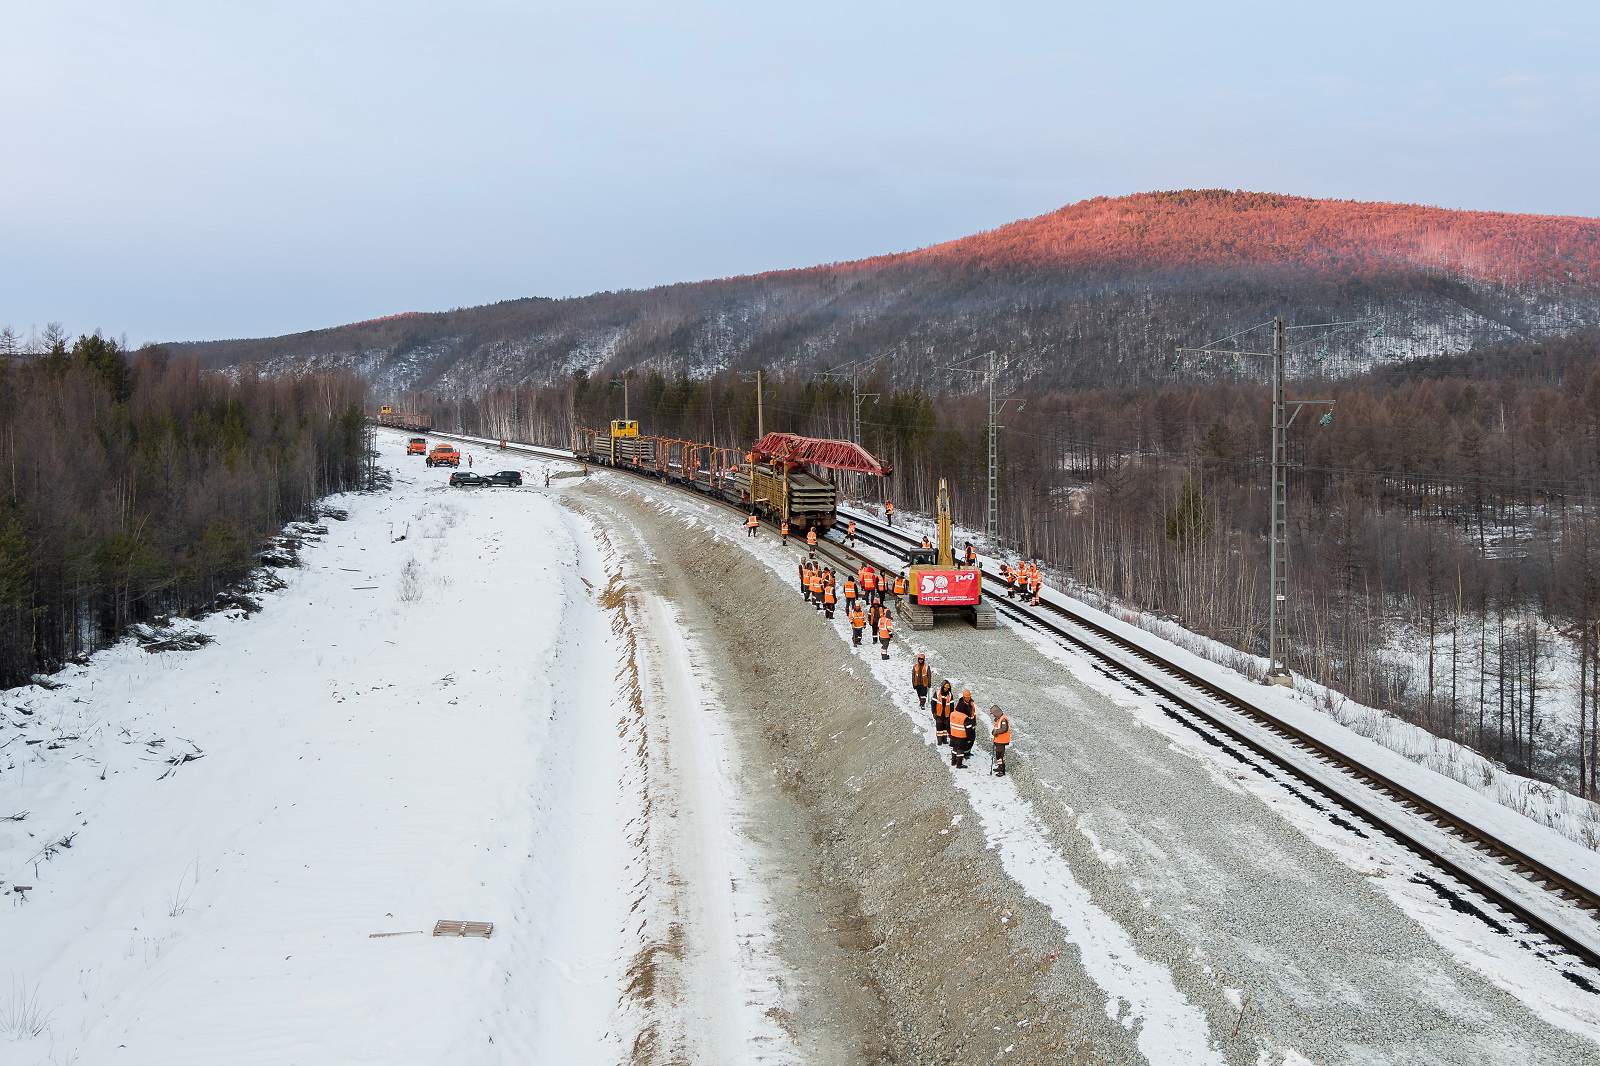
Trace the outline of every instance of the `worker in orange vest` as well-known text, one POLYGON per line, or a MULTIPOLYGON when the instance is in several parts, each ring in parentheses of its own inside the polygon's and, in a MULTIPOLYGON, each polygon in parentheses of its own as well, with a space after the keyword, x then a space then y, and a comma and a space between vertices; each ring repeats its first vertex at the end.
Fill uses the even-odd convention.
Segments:
POLYGON ((847 547, 855 548, 856 524, 853 518, 847 521, 846 540, 847 547))
POLYGON ((871 597, 877 590, 878 584, 878 576, 873 568, 869 565, 864 565, 860 573, 861 590, 865 596, 871 597))
POLYGON ((1002 574, 1005 580, 1008 599, 1015 599, 1017 575, 1017 567, 1013 564, 1002 564, 1002 574))
POLYGON ((789 534, 789 524, 786 518, 781 522, 780 529, 781 545, 787 546, 787 538, 789 534))
POLYGON ((932 685, 931 674, 931 668, 926 659, 926 654, 919 652, 912 667, 911 682, 919 700, 919 707, 926 710, 928 692, 932 685))
POLYGON ((815 526, 808 529, 806 538, 809 551, 814 556, 817 543, 817 534, 815 526))
POLYGON ((885 501, 885 511, 887 519, 887 524, 892 527, 895 510, 894 505, 891 501, 885 501))
POLYGON ((828 620, 833 620, 836 602, 835 584, 831 571, 827 571, 824 576, 822 589, 824 614, 828 620))
POLYGON ((892 588, 894 595, 897 599, 903 597, 907 590, 907 576, 905 572, 902 572, 895 577, 892 588))
POLYGON ((1008 718, 998 705, 993 705, 990 710, 992 725, 992 736, 994 748, 994 763, 990 772, 998 776, 1006 776, 1005 758, 1006 750, 1011 741, 1011 732, 1008 718))
POLYGON ((858 603, 850 608, 848 616, 852 629, 852 640, 853 646, 860 647, 862 642, 862 634, 867 622, 866 615, 858 603))
POLYGON ((813 566, 808 579, 809 597, 818 612, 823 609, 822 596, 822 576, 820 568, 813 566))
POLYGON ((893 621, 891 613, 885 609, 880 616, 877 625, 878 638, 882 648, 881 658, 885 660, 889 658, 889 648, 893 632, 893 621))
POLYGON ((1029 581, 1029 587, 1032 594, 1031 605, 1037 606, 1041 603, 1040 595, 1043 583, 1041 574, 1035 566, 1031 573, 1029 581))
POLYGON ((759 524, 759 519, 756 513, 751 513, 745 523, 748 538, 754 538, 757 536, 756 531, 759 524))
POLYGON ((934 695, 932 711, 936 729, 937 745, 948 745, 950 738, 950 716, 954 708, 955 698, 950 680, 946 679, 941 684, 938 690, 934 695))
POLYGON ((846 577, 843 588, 843 593, 846 603, 847 610, 854 607, 857 597, 857 589, 854 575, 846 577))
POLYGON ((797 566, 799 584, 803 599, 809 600, 809 592, 807 583, 808 571, 808 564, 806 560, 802 559, 797 566))
POLYGON ((932 546, 930 539, 925 535, 921 538, 920 547, 925 549, 933 547, 932 546))
POLYGON ((970 689, 964 689, 962 694, 953 707, 950 720, 950 742, 952 749, 952 766, 959 768, 963 766, 972 749, 977 721, 974 702, 970 689))
POLYGON ((977 567, 977 554, 974 547, 970 542, 965 543, 964 562, 966 567, 973 568, 977 567))

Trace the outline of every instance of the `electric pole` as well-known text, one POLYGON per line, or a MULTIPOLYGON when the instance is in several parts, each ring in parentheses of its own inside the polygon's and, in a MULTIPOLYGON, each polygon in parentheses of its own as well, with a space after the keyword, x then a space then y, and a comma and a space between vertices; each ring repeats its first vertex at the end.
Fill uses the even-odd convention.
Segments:
MULTIPOLYGON (((987 425, 988 447, 988 471, 986 525, 986 533, 992 541, 998 541, 998 508, 999 430, 1006 428, 998 423, 998 418, 1007 403, 1011 402, 1016 397, 997 397, 995 388, 999 370, 1007 368, 1004 363, 996 366, 996 353, 991 351, 986 357, 987 363, 987 370, 980 370, 953 366, 945 368, 954 373, 985 374, 988 405, 987 425)), ((1017 410, 1022 410, 1026 403, 1019 403, 1017 410)))
MULTIPOLYGON (((1178 353, 1197 352, 1205 355, 1256 356, 1270 359, 1272 367, 1271 394, 1271 475, 1269 541, 1270 600, 1269 605, 1269 665, 1265 680, 1267 684, 1292 686, 1293 679, 1289 664, 1288 618, 1290 593, 1287 539, 1287 433, 1301 409, 1307 406, 1334 406, 1330 400, 1294 400, 1292 412, 1285 396, 1286 334, 1289 329, 1320 329, 1363 325, 1364 321, 1321 323, 1295 327, 1286 326, 1282 315, 1273 319, 1273 341, 1270 353, 1217 349, 1211 346, 1234 340, 1262 326, 1255 326, 1234 335, 1198 348, 1179 348, 1178 353)), ((1331 421, 1331 411, 1322 418, 1323 425, 1331 421)))

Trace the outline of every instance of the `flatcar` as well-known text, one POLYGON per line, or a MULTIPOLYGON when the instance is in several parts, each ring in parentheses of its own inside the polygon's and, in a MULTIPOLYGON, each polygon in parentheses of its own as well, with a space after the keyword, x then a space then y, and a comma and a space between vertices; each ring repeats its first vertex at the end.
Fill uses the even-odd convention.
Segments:
POLYGON ((744 452, 702 443, 639 435, 637 421, 616 419, 607 430, 573 429, 572 453, 582 461, 621 468, 678 483, 727 500, 775 521, 788 521, 792 532, 803 535, 811 527, 826 532, 836 521, 838 493, 836 470, 887 477, 893 470, 854 442, 806 438, 784 433, 768 433, 744 452))

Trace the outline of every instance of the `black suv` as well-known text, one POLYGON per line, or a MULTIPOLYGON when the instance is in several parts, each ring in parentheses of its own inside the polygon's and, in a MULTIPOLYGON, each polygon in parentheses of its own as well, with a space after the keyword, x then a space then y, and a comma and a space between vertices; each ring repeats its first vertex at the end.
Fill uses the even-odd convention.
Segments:
POLYGON ((449 485, 460 487, 481 487, 491 484, 490 479, 472 472, 456 470, 450 475, 449 485))
POLYGON ((523 483, 523 478, 520 471, 508 470, 503 470, 487 476, 485 482, 491 485, 516 486, 520 487, 523 483))

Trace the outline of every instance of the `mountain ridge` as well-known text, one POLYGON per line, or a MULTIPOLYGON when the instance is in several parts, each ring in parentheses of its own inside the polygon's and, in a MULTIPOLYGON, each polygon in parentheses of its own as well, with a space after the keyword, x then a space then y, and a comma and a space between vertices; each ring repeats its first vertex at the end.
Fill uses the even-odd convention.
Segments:
POLYGON ((1179 190, 1087 199, 1049 213, 915 250, 851 261, 562 299, 531 297, 442 312, 409 312, 281 337, 171 345, 221 367, 251 361, 271 372, 340 366, 362 372, 390 393, 427 389, 460 396, 522 383, 548 384, 575 372, 640 366, 690 377, 755 366, 809 373, 875 354, 895 357, 890 375, 897 382, 929 382, 937 366, 989 349, 1010 353, 1015 387, 1129 386, 1164 378, 1172 347, 1211 339, 1278 313, 1312 321, 1357 315, 1389 323, 1382 341, 1339 352, 1320 372, 1346 372, 1389 361, 1461 351, 1495 341, 1558 336, 1600 324, 1600 219, 1473 211, 1223 190, 1179 190))

